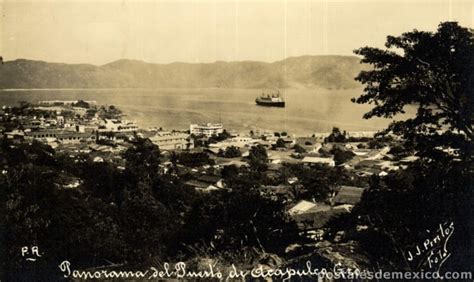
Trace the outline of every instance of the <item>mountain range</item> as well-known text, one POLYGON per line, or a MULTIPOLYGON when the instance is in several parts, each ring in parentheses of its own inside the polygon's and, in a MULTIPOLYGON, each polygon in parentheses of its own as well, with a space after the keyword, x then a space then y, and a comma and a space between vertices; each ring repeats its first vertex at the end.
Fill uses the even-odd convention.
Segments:
POLYGON ((100 66, 88 64, 74 64, 52 63, 22 59, 4 62, 0 67, 0 89, 67 88, 215 88, 267 88, 271 87, 284 88, 311 88, 315 87, 331 89, 343 89, 359 87, 361 85, 353 79, 359 72, 368 67, 360 63, 360 58, 353 56, 302 56, 289 58, 271 63, 254 61, 225 62, 219 61, 212 63, 184 63, 154 64, 141 61, 124 59, 100 66))

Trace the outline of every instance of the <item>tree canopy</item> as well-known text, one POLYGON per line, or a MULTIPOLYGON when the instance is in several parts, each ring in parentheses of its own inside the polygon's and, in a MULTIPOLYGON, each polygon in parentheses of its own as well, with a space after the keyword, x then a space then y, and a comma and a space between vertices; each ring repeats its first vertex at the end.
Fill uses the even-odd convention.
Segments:
POLYGON ((249 163, 251 168, 256 171, 264 171, 267 169, 267 165, 268 157, 265 147, 261 145, 257 145, 252 147, 249 152, 249 157, 250 161, 249 163))
POLYGON ((455 22, 444 22, 439 25, 436 32, 428 32, 415 30, 405 33, 400 36, 387 36, 386 50, 370 47, 363 47, 354 52, 363 57, 361 63, 368 63, 374 68, 362 72, 355 78, 365 85, 364 94, 352 101, 362 104, 366 103, 375 105, 363 118, 381 117, 391 118, 404 113, 407 105, 413 105, 417 108, 415 116, 402 120, 394 121, 383 133, 391 132, 401 136, 410 144, 417 146, 420 152, 431 152, 437 148, 452 148, 461 156, 469 158, 469 152, 472 148, 473 134, 472 122, 473 118, 474 64, 474 38, 472 33, 466 28, 460 26, 455 22))
POLYGON ((232 158, 239 157, 242 155, 239 149, 235 146, 230 146, 226 148, 225 149, 225 150, 220 149, 218 155, 219 153, 219 156, 227 158, 232 158))

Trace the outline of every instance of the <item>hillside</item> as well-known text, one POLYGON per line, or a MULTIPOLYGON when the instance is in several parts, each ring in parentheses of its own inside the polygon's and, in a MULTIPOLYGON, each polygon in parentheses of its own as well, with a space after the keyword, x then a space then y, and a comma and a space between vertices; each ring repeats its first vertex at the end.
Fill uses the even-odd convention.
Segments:
POLYGON ((0 66, 0 89, 31 88, 208 88, 212 87, 231 88, 263 88, 267 87, 290 88, 304 88, 317 87, 333 89, 350 88, 358 87, 358 83, 353 78, 365 67, 359 63, 359 58, 352 56, 304 56, 288 58, 284 60, 270 63, 252 61, 230 62, 222 62, 195 64, 186 63, 154 64, 133 60, 119 60, 105 65, 99 66, 84 64, 69 64, 51 63, 21 59, 6 62, 0 66))

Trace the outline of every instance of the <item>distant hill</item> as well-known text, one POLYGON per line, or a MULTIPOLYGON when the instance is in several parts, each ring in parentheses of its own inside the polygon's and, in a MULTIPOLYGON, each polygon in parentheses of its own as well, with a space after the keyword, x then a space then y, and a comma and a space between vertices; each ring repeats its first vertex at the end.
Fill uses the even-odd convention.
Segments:
POLYGON ((155 64, 132 60, 120 60, 101 66, 85 64, 71 64, 51 63, 21 59, 6 62, 0 66, 0 89, 31 88, 209 88, 213 87, 230 88, 265 88, 269 87, 288 88, 307 88, 316 87, 334 89, 354 88, 360 86, 353 78, 366 66, 359 64, 360 58, 353 56, 303 56, 288 58, 284 60, 271 63, 252 61, 204 63, 197 64, 185 63, 155 64))

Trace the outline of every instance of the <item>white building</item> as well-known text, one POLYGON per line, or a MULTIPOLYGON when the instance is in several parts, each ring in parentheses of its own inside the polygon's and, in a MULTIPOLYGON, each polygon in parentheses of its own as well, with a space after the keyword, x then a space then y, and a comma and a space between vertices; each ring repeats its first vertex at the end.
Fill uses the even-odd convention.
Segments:
POLYGON ((158 145, 161 150, 165 150, 186 149, 190 149, 194 147, 193 140, 189 138, 189 134, 178 132, 158 132, 156 135, 149 138, 154 144, 158 145))
POLYGON ((133 121, 124 120, 110 119, 105 119, 101 125, 99 127, 98 131, 101 132, 131 132, 136 131, 139 129, 137 124, 133 121))
POLYGON ((373 138, 376 133, 376 131, 350 131, 352 132, 347 132, 347 136, 349 137, 360 138, 365 137, 369 138, 373 138))
POLYGON ((222 124, 219 124, 207 123, 205 124, 191 124, 190 127, 190 133, 196 135, 203 135, 209 137, 223 133, 224 129, 222 124))
POLYGON ((75 131, 82 133, 88 133, 97 131, 99 127, 97 125, 91 124, 76 124, 75 127, 75 131))
POLYGON ((314 157, 306 156, 308 157, 304 157, 301 162, 304 164, 309 165, 309 166, 318 164, 321 165, 327 165, 331 167, 334 167, 335 165, 335 161, 331 158, 314 157))
POLYGON ((64 130, 43 130, 41 131, 31 131, 25 133, 25 139, 30 140, 36 139, 42 142, 48 143, 57 142, 65 144, 77 144, 83 142, 95 142, 96 136, 91 133, 83 133, 64 130))
POLYGON ((233 146, 240 148, 247 147, 249 147, 256 144, 258 140, 248 137, 242 137, 238 136, 233 138, 225 140, 224 141, 213 144, 209 144, 209 147, 214 148, 220 148, 224 149, 228 147, 233 146))

